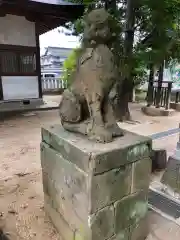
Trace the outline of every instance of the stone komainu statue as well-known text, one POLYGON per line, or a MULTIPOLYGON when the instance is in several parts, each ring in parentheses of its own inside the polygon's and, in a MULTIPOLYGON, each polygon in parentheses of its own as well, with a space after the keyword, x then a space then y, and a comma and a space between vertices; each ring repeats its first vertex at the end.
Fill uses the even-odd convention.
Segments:
POLYGON ((59 111, 63 127, 69 131, 81 133, 88 136, 88 138, 99 142, 110 142, 114 137, 123 135, 122 131, 118 126, 115 119, 113 109, 113 105, 111 100, 111 96, 114 91, 117 79, 118 79, 118 72, 115 64, 114 57, 108 45, 112 38, 111 23, 111 16, 103 9, 97 9, 89 13, 86 18, 84 35, 81 53, 77 63, 77 67, 72 77, 72 83, 68 90, 64 91, 62 100, 59 107, 59 111))

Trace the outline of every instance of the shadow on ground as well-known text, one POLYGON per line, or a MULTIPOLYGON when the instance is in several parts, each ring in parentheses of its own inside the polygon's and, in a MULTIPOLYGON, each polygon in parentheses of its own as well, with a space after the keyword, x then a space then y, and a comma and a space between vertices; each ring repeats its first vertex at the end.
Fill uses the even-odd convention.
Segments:
POLYGON ((6 234, 5 235, 1 229, 0 230, 0 240, 10 240, 6 234))

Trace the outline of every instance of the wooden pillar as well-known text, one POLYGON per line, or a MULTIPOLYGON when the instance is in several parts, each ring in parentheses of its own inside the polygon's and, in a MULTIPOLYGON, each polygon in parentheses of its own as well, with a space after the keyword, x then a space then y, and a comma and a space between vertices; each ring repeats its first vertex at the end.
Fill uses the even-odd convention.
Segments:
POLYGON ((41 71, 40 56, 40 51, 39 36, 39 25, 36 21, 35 26, 36 42, 36 69, 38 74, 38 78, 39 94, 39 98, 42 98, 42 88, 41 75, 41 71))
POLYGON ((3 100, 3 92, 2 83, 2 79, 0 75, 0 101, 3 100))
POLYGON ((2 80, 2 76, 1 78, 2 74, 1 63, 1 57, 0 59, 0 101, 3 100, 3 91, 2 80))
POLYGON ((113 12, 115 9, 116 11, 116 0, 105 0, 105 9, 108 10, 109 10, 113 12))
MULTIPOLYGON (((3 91, 2 80, 2 76, 1 78, 2 74, 1 63, 1 57, 0 59, 0 101, 3 100, 3 91)), ((0 12, 0 18, 5 16, 7 15, 3 12, 4 13, 0 12)))
POLYGON ((179 92, 176 92, 175 104, 176 103, 180 102, 179 101, 179 92))
POLYGON ((171 96, 172 82, 170 82, 169 81, 168 86, 165 102, 165 109, 168 110, 170 106, 171 96))

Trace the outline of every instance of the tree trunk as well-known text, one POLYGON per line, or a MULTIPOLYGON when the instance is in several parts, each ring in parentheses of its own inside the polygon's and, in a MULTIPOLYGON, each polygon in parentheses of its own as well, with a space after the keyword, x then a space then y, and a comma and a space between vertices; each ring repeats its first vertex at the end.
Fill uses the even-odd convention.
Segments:
POLYGON ((164 66, 164 61, 163 61, 160 66, 159 69, 158 84, 158 86, 156 98, 156 108, 159 108, 160 107, 161 95, 162 84, 163 80, 164 66))
POLYGON ((132 54, 134 39, 134 33, 135 17, 135 13, 134 0, 127 0, 126 20, 126 24, 125 41, 125 46, 124 44, 125 50, 126 64, 130 63, 129 62, 129 60, 132 61, 132 54))
POLYGON ((150 65, 149 83, 148 84, 147 100, 147 105, 148 107, 152 105, 153 101, 153 90, 154 76, 154 66, 152 62, 150 65))
POLYGON ((130 120, 131 118, 129 109, 128 104, 134 86, 133 82, 132 69, 132 55, 133 51, 134 35, 135 15, 135 11, 134 0, 127 0, 126 21, 126 27, 125 38, 124 47, 125 55, 123 77, 122 82, 123 80, 123 82, 120 88, 119 105, 119 110, 117 116, 117 120, 121 121, 126 120, 130 120))
POLYGON ((136 101, 136 93, 135 86, 132 91, 131 98, 130 97, 131 100, 129 101, 134 102, 136 101))
POLYGON ((109 10, 113 13, 116 9, 117 5, 116 4, 116 0, 105 0, 105 9, 108 10, 109 10))
MULTIPOLYGON (((133 82, 133 78, 131 74, 132 70, 132 57, 134 38, 135 13, 134 0, 127 0, 126 21, 125 41, 124 44, 124 54, 125 56, 123 69, 121 69, 122 73, 122 77, 117 84, 117 94, 116 99, 114 103, 114 111, 118 122, 119 121, 129 120, 131 119, 128 104, 134 86, 133 82)), ((111 12, 111 14, 115 14, 117 6, 116 0, 105 0, 105 8, 111 12)))

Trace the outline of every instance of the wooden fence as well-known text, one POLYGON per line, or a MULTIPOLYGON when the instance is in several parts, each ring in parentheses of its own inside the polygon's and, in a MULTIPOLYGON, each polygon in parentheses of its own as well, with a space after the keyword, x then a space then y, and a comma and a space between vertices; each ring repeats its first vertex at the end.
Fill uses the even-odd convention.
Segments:
POLYGON ((175 101, 174 101, 176 104, 180 102, 180 89, 176 90, 173 91, 173 92, 175 95, 175 101))
POLYGON ((149 85, 148 94, 148 106, 154 105, 157 108, 164 107, 165 109, 169 109, 170 106, 171 96, 172 82, 168 81, 165 81, 158 85, 158 81, 154 81, 152 85, 149 85))

